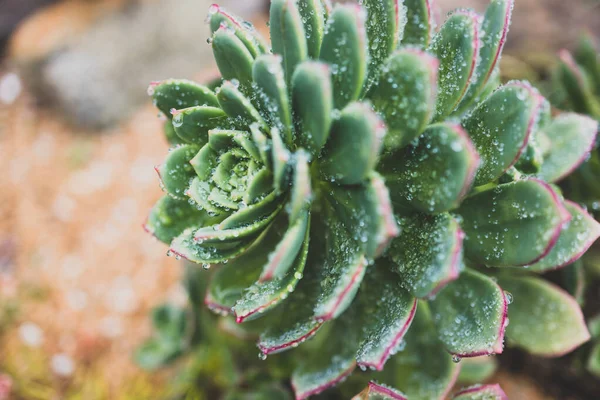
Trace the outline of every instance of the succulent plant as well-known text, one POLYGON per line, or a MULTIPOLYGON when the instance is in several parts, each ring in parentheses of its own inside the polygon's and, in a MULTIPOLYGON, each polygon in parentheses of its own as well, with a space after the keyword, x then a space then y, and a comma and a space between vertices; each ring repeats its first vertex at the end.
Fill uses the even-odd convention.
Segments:
MULTIPOLYGON (((167 119, 166 134, 174 147, 158 170, 166 195, 154 206, 145 228, 170 246, 169 253, 206 267, 216 266, 204 302, 220 315, 233 314, 240 327, 260 332, 258 345, 263 357, 303 345, 292 353, 292 385, 298 400, 315 395, 345 379, 358 366, 379 371, 360 375, 400 388, 410 399, 442 398, 449 392, 459 372, 461 358, 502 353, 505 329, 509 342, 538 354, 560 355, 590 338, 578 305, 568 294, 540 278, 522 273, 545 271, 575 262, 600 234, 599 225, 579 206, 563 199, 559 188, 549 184, 577 166, 584 159, 597 132, 594 120, 570 114, 551 120, 549 104, 529 83, 516 81, 500 86, 497 66, 509 27, 513 0, 492 0, 483 17, 470 10, 455 10, 436 33, 429 0, 369 0, 332 7, 325 1, 272 0, 270 13, 271 49, 252 26, 215 5, 209 10, 210 44, 223 79, 211 87, 184 80, 168 80, 152 84, 148 92, 167 119), (508 304, 514 299, 508 326, 508 304), (562 139, 563 147, 549 145, 562 139)), ((382 394, 378 386, 369 386, 366 396, 382 394)))

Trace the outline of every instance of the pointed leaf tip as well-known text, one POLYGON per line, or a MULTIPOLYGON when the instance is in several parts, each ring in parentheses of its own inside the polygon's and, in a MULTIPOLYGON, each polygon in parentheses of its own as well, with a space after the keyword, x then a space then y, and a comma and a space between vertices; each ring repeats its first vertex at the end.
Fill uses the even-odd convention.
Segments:
POLYGON ((372 381, 368 383, 368 387, 356 396, 351 399, 353 400, 407 400, 407 398, 399 391, 386 385, 377 383, 372 381))

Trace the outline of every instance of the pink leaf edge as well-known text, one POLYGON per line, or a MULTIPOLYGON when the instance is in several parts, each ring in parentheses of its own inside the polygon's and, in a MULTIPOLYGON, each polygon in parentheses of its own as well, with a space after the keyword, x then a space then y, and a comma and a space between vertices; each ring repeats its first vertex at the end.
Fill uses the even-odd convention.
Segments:
POLYGON ((368 384, 369 393, 381 394, 388 397, 394 400, 409 400, 397 391, 372 381, 368 384))
POLYGON ((484 385, 477 385, 466 388, 461 390, 454 395, 454 398, 461 396, 486 392, 490 392, 496 396, 496 400, 508 400, 507 396, 500 386, 499 384, 486 384, 484 385))
POLYGON ((342 381, 350 375, 354 370, 356 366, 355 361, 349 368, 345 370, 335 378, 329 381, 324 383, 313 389, 304 392, 300 392, 292 379, 291 385, 295 394, 297 400, 304 400, 314 395, 318 394, 342 381))
POLYGON ((310 331, 303 335, 295 339, 285 343, 272 347, 268 347, 263 344, 259 342, 258 346, 261 352, 266 355, 278 353, 303 342, 314 336, 319 329, 323 326, 323 323, 317 323, 310 331))

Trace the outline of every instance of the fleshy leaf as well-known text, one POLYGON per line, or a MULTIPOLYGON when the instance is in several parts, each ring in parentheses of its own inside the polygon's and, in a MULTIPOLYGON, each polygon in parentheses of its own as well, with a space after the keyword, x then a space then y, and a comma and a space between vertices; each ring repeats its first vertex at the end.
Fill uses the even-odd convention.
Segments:
POLYGON ((206 265, 224 262, 236 257, 245 252, 253 243, 255 237, 246 238, 238 242, 224 243, 216 243, 212 245, 202 245, 196 242, 194 238, 194 229, 188 228, 180 235, 174 239, 169 250, 169 253, 194 263, 206 265))
POLYGON ((197 144, 201 146, 207 143, 208 139, 208 131, 223 126, 226 122, 226 115, 220 108, 207 106, 197 106, 173 111, 173 125, 178 136, 190 143, 197 144))
POLYGON ((485 385, 475 385, 461 390, 454 395, 453 400, 508 400, 507 396, 498 384, 489 384, 485 385))
POLYGON ((190 185, 190 181, 194 178, 195 172, 190 162, 200 150, 197 146, 189 145, 184 145, 176 148, 169 153, 164 163, 159 167, 156 170, 161 180, 163 186, 167 193, 174 198, 181 200, 185 199, 185 193, 190 185))
POLYGON ((512 294, 513 300, 511 304, 509 316, 510 320, 506 333, 508 344, 520 347, 535 355, 554 357, 558 357, 571 351, 585 342, 590 338, 580 307, 573 298, 564 291, 556 286, 541 279, 533 277, 500 277, 499 284, 512 294))
POLYGON ((600 61, 598 55, 598 45, 592 33, 584 31, 580 38, 579 43, 575 51, 574 57, 577 62, 588 74, 590 81, 594 85, 596 93, 600 93, 600 61))
POLYGON ((480 17, 472 11, 464 10, 456 10, 446 21, 433 39, 430 50, 438 59, 440 63, 438 75, 439 79, 439 89, 434 120, 438 121, 442 120, 455 110, 466 93, 469 84, 474 74, 480 46, 480 17))
POLYGON ((254 64, 253 71, 254 80, 258 89, 257 96, 264 113, 267 117, 270 125, 278 128, 286 145, 290 146, 292 142, 292 129, 291 111, 285 78, 280 56, 276 55, 265 55, 258 58, 254 64))
POLYGON ((226 11, 221 7, 214 3, 209 9, 209 13, 208 17, 210 25, 211 33, 216 32, 221 26, 225 26, 230 29, 234 30, 236 35, 244 44, 253 57, 256 57, 262 54, 268 53, 268 47, 263 39, 249 22, 242 20, 238 17, 231 14, 226 11))
POLYGON ((308 57, 307 42, 302 17, 297 0, 272 0, 270 8, 270 29, 273 54, 281 55, 286 78, 285 81, 290 82, 293 73, 296 66, 308 57))
POLYGON ((289 206, 290 221, 295 221, 310 205, 312 200, 311 181, 309 167, 309 161, 306 152, 301 150, 295 153, 295 162, 294 175, 289 206))
POLYGON ((361 290, 356 301, 361 320, 362 338, 356 357, 358 365, 381 370, 386 362, 398 349, 413 320, 417 306, 417 300, 400 287, 400 277, 390 271, 390 267, 380 260, 376 265, 370 268, 361 286, 361 290))
POLYGON ((392 384, 403 392, 409 400, 420 400, 445 399, 456 381, 460 368, 460 364, 454 363, 451 356, 447 353, 437 337, 431 318, 427 303, 422 302, 418 306, 411 328, 405 337, 405 345, 402 351, 395 355, 387 364, 384 370, 380 373, 375 374, 375 379, 388 384, 392 384))
POLYGON ((320 54, 320 60, 330 64, 332 75, 334 102, 335 108, 340 109, 359 97, 367 74, 367 41, 365 25, 365 12, 359 5, 336 5, 329 17, 326 27, 320 54))
POLYGON ((440 339, 450 353, 462 357, 473 357, 477 356, 502 353, 508 308, 508 301, 502 289, 490 278, 480 273, 467 269, 460 276, 457 280, 451 283, 433 299, 429 301, 433 318, 440 339))
POLYGON ((586 365, 587 370, 591 373, 595 375, 596 377, 600 377, 600 343, 596 343, 593 347, 589 354, 588 359, 586 365))
POLYGON ((224 25, 223 25, 212 35, 212 47, 215 60, 223 79, 228 80, 236 80, 247 89, 252 81, 252 66, 255 59, 242 40, 236 34, 235 30, 224 25))
POLYGON ((259 281, 247 289, 242 296, 236 303, 233 309, 238 323, 251 320, 259 317, 267 311, 275 307, 291 293, 295 288, 302 275, 306 263, 309 245, 309 236, 310 228, 307 227, 302 247, 289 267, 285 275, 263 282, 259 281))
POLYGON ((354 400, 408 400, 400 391, 382 384, 370 381, 367 388, 357 395, 351 399, 354 400))
POLYGON ((511 20, 512 11, 514 4, 514 0, 492 0, 489 5, 484 16, 481 28, 482 32, 481 45, 479 53, 479 58, 473 79, 469 86, 466 94, 458 108, 457 113, 465 111, 479 96, 500 60, 501 55, 506 39, 511 20))
POLYGON ((407 10, 406 21, 406 25, 404 29, 404 34, 401 43, 403 45, 412 45, 424 49, 429 46, 435 23, 433 13, 433 0, 404 0, 404 5, 407 10))
POLYGON ((543 132, 552 143, 548 150, 544 155, 544 159, 539 176, 544 180, 548 182, 554 182, 559 180, 569 174, 581 164, 589 155, 593 147, 598 130, 598 122, 588 117, 575 114, 562 114, 555 119, 550 125, 545 128, 543 132))
POLYGON ((197 106, 205 106, 218 107, 219 104, 215 95, 209 88, 188 80, 182 80, 170 79, 165 81, 153 82, 148 89, 148 93, 152 96, 156 106, 166 117, 171 118, 171 109, 180 109, 197 106))
POLYGON ((466 358, 461 360, 461 370, 458 379, 459 382, 463 384, 474 384, 486 381, 495 373, 498 367, 498 363, 495 357, 482 356, 478 357, 466 358))
POLYGON ((448 214, 442 214, 435 216, 417 215, 413 217, 398 219, 401 230, 400 236, 392 242, 389 252, 389 255, 395 264, 393 268, 400 276, 402 286, 411 293, 420 298, 426 298, 434 295, 450 282, 456 279, 463 268, 462 251, 463 234, 457 220, 448 214))
POLYGON ((382 65, 378 83, 370 90, 369 97, 375 109, 385 121, 389 131, 386 136, 385 141, 386 147, 393 149, 405 146, 422 133, 431 118, 435 104, 437 87, 437 73, 438 61, 430 55, 415 49, 406 49, 395 52, 382 65))
POLYGON ((350 186, 331 185, 328 198, 338 217, 355 242, 362 248, 369 259, 373 259, 379 256, 386 248, 389 243, 398 233, 398 228, 394 219, 388 190, 382 178, 374 172, 365 183, 360 185, 350 186))
POLYGON ((593 117, 600 118, 600 103, 595 97, 593 93, 593 89, 589 80, 582 68, 576 62, 567 50, 562 50, 559 54, 560 61, 558 69, 558 75, 563 85, 563 89, 567 92, 569 99, 569 103, 575 112, 591 115, 593 117))
POLYGON ((308 55, 311 59, 317 59, 319 55, 324 33, 326 11, 322 0, 304 0, 297 3, 304 26, 304 31, 306 36, 308 55))
POLYGON ((569 221, 570 216, 558 195, 549 185, 536 179, 528 179, 500 185, 495 188, 478 193, 466 199, 458 210, 464 219, 462 226, 466 234, 465 245, 466 256, 473 261, 491 266, 520 266, 532 264, 546 256, 555 244, 565 223, 569 221))
POLYGON ((542 272, 563 267, 568 265, 574 262, 582 256, 587 250, 600 236, 600 224, 582 208, 574 202, 566 201, 565 206, 571 216, 571 220, 563 226, 560 236, 555 245, 547 255, 535 264, 529 265, 527 269, 538 272, 542 272))
POLYGON ((299 146, 303 146, 315 157, 319 155, 321 149, 328 139, 332 121, 333 101, 333 95, 330 71, 326 64, 315 62, 306 62, 299 65, 294 74, 293 78, 292 103, 297 122, 297 135, 296 140, 299 146))
POLYGON ((252 104, 250 100, 240 92, 236 86, 231 82, 227 81, 217 90, 217 96, 221 108, 230 118, 234 119, 234 124, 244 127, 256 122, 263 128, 267 128, 267 125, 258 111, 252 104))
POLYGON ((144 226, 145 230, 153 235, 162 242, 168 244, 188 227, 199 226, 206 222, 210 218, 205 211, 199 210, 192 205, 186 200, 176 200, 169 196, 163 196, 153 207, 144 226))
POLYGON ((290 164, 289 163, 291 159, 291 155, 284 143, 281 137, 280 131, 276 128, 271 130, 272 141, 272 145, 271 158, 272 156, 271 165, 273 166, 274 184, 276 193, 281 193, 286 186, 290 164))
POLYGON ((386 131, 383 121, 364 103, 350 103, 341 113, 341 117, 333 122, 329 139, 323 150, 320 162, 321 173, 329 181, 345 185, 357 184, 363 182, 374 169, 382 146, 382 141, 386 131))
POLYGON ((482 162, 475 179, 475 185, 483 185, 496 179, 517 162, 521 154, 525 148, 531 135, 536 131, 538 122, 541 114, 547 106, 545 99, 533 88, 528 84, 520 82, 512 82, 499 89, 477 107, 462 123, 463 127, 468 132, 480 155, 482 162))
POLYGON ((471 187, 479 162, 479 157, 467 134, 460 126, 447 123, 430 125, 419 139, 417 143, 406 148, 384 155, 377 168, 383 175, 392 194, 392 202, 421 212, 434 214, 450 210, 456 207, 471 187))

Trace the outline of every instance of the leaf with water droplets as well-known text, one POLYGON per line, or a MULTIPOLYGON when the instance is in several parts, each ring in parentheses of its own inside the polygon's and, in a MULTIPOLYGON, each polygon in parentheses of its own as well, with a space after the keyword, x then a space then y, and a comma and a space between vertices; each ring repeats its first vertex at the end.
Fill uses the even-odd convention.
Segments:
POLYGON ((325 179, 338 184, 351 185, 363 182, 375 168, 386 130, 383 122, 370 108, 367 104, 355 102, 344 108, 339 118, 333 122, 329 138, 320 157, 320 170, 325 179))
POLYGON ((401 288, 399 275, 393 273, 385 261, 378 261, 373 267, 368 270, 356 300, 352 307, 357 307, 358 322, 361 333, 361 339, 356 358, 359 366, 370 367, 381 371, 389 357, 396 353, 402 344, 403 339, 411 324, 417 307, 417 300, 407 292, 401 288))
POLYGON ((485 385, 475 385, 461 390, 454 395, 452 399, 455 400, 508 400, 507 396, 498 384, 487 384, 485 385))
MULTIPOLYGON (((284 275, 272 279, 267 281, 258 281, 253 285, 245 290, 242 297, 238 300, 233 308, 238 323, 248 320, 248 321, 259 317, 264 313, 275 307, 289 295, 295 288, 302 276, 304 268, 306 263, 309 245, 310 220, 308 221, 305 230, 304 240, 301 247, 284 275)), ((279 246, 274 250, 285 256, 285 254, 279 246)), ((271 254, 268 257, 267 263, 272 263, 271 254)), ((293 257, 292 253, 285 257, 293 257)))
POLYGON ((569 221, 570 216, 558 195, 549 185, 536 179, 528 179, 500 185, 495 188, 478 193, 466 199, 457 211, 464 219, 462 226, 466 234, 465 245, 466 257, 476 262, 491 266, 519 266, 533 264, 547 255, 555 244, 565 223, 569 221))
POLYGON ((319 62, 304 62, 298 66, 292 79, 292 102, 295 115, 297 130, 296 141, 299 146, 304 146, 314 157, 318 156, 329 135, 332 121, 333 101, 333 95, 330 71, 327 65, 319 62))
POLYGON ((174 147, 179 145, 188 144, 188 142, 179 137, 176 132, 171 120, 169 119, 165 121, 163 128, 166 140, 167 140, 168 144, 174 147))
POLYGON ((197 209, 186 200, 178 200, 174 199, 170 196, 166 195, 161 198, 153 207, 144 226, 145 230, 164 243, 169 244, 175 237, 180 235, 186 228, 196 226, 201 226, 210 219, 205 211, 197 209))
POLYGON ((558 116, 550 125, 545 128, 543 132, 551 143, 547 151, 544 155, 544 160, 538 175, 540 178, 548 182, 554 182, 560 180, 569 174, 579 166, 589 155, 595 142, 596 137, 598 130, 598 122, 588 117, 581 115, 568 113, 558 116))
POLYGON ((263 128, 268 128, 264 120, 256 108, 252 104, 250 100, 240 92, 236 86, 231 81, 225 81, 218 91, 217 96, 221 108, 234 122, 237 126, 246 127, 255 122, 256 122, 263 128))
POLYGON ((404 9, 402 0, 364 0, 360 3, 365 7, 367 13, 366 28, 369 41, 369 55, 368 78, 364 90, 365 93, 377 80, 380 67, 397 46, 403 32, 405 20, 404 9))
POLYGON ((274 54, 281 55, 283 62, 283 68, 285 72, 285 81, 289 83, 297 65, 303 61, 308 57, 308 52, 306 35, 301 14, 297 0, 272 0, 270 8, 270 26, 271 40, 274 54))
POLYGON ((244 92, 248 92, 252 79, 252 66, 255 59, 244 43, 236 34, 235 30, 229 28, 224 24, 212 35, 212 47, 215 60, 223 79, 228 80, 235 80, 239 81, 244 92))
POLYGON ((478 357, 466 358, 461 360, 461 370, 458 379, 459 382, 463 384, 475 384, 481 382, 488 381, 496 371, 498 367, 498 362, 495 357, 487 356, 478 357))
POLYGON ((365 12, 359 5, 341 5, 337 4, 330 15, 327 23, 320 54, 320 59, 330 64, 332 75, 335 108, 340 109, 352 101, 357 100, 362 90, 367 73, 367 62, 368 46, 365 25, 365 12))
POLYGON ((511 293, 515 301, 511 303, 509 316, 510 320, 506 333, 508 344, 520 347, 535 355, 557 357, 564 355, 589 340, 590 334, 586 326, 581 309, 574 299, 568 294, 557 286, 535 277, 512 277, 506 276, 499 279, 500 285, 511 293))
POLYGON ((542 272, 563 267, 568 265, 578 260, 596 240, 600 235, 600 224, 582 208, 574 202, 566 201, 565 206, 571 216, 571 220, 563 226, 561 233, 556 243, 549 253, 538 262, 528 266, 528 269, 538 272, 542 272))
POLYGON ((244 44, 253 57, 268 53, 268 47, 265 41, 251 24, 237 16, 230 14, 221 7, 215 4, 211 5, 211 11, 209 14, 209 22, 211 33, 214 33, 223 26, 233 30, 235 34, 244 44))
POLYGON ((274 193, 271 193, 257 203, 240 209, 225 219, 219 224, 218 228, 222 230, 229 229, 233 229, 247 226, 247 225, 267 217, 276 210, 282 208, 281 198, 274 193))
POLYGON ((152 83, 149 87, 148 91, 152 96, 157 108, 168 118, 172 119, 171 109, 180 109, 197 106, 205 106, 218 107, 219 104, 213 91, 207 87, 188 80, 173 79, 152 83))
POLYGON ((411 293, 420 298, 430 297, 438 292, 446 285, 457 278, 460 272, 464 267, 462 253, 463 234, 457 220, 448 214, 444 213, 436 216, 417 215, 412 217, 399 219, 401 233, 398 238, 392 241, 389 252, 389 256, 395 264, 393 270, 399 274, 402 286, 411 293))
POLYGON ((193 145, 184 145, 176 148, 169 153, 164 163, 156 169, 164 188, 171 197, 181 200, 185 199, 185 193, 190 185, 190 181, 194 178, 195 172, 190 162, 198 152, 199 148, 193 145))
POLYGON ((508 306, 508 301, 502 289, 490 278, 480 273, 467 269, 460 276, 457 280, 449 284, 433 299, 429 302, 439 337, 449 352, 460 357, 473 357, 477 356, 502 353, 508 306))
POLYGON ((276 193, 281 193, 287 185, 289 177, 291 154, 282 139, 278 129, 273 129, 271 132, 272 139, 271 164, 273 166, 274 186, 276 193))
POLYGON ((289 204, 289 219, 293 222, 301 216, 303 211, 309 208, 312 201, 311 180, 310 176, 308 156, 303 150, 299 150, 295 155, 294 175, 291 192, 291 196, 289 204))
POLYGON ((401 42, 402 46, 411 45, 424 49, 429 46, 435 23, 434 19, 433 4, 433 0, 404 0, 404 5, 407 11, 406 20, 403 37, 401 42))
POLYGON ((197 264, 213 264, 225 262, 238 256, 246 251, 252 244, 257 237, 253 236, 236 242, 206 244, 208 245, 199 244, 194 238, 194 228, 188 228, 180 235, 174 239, 169 250, 171 254, 197 264))
POLYGON ((506 85, 496 91, 476 108, 462 123, 475 145, 481 157, 482 162, 475 179, 475 185, 483 185, 496 179, 517 162, 522 152, 525 148, 531 136, 537 129, 537 125, 543 112, 548 106, 544 98, 532 87, 528 84, 520 82, 514 82, 506 85))
POLYGON ((327 199, 343 225, 357 244, 369 259, 373 259, 379 256, 386 248, 389 243, 398 233, 398 228, 394 219, 388 190, 382 178, 374 172, 365 183, 360 185, 348 186, 331 185, 329 195, 327 199))
POLYGON ((347 321, 335 320, 327 334, 327 345, 315 347, 305 351, 299 366, 294 370, 291 383, 298 400, 303 400, 320 393, 340 382, 353 372, 356 366, 355 353, 358 338, 357 328, 347 321))
POLYGON ((226 122, 227 118, 225 113, 220 108, 208 106, 196 106, 194 107, 186 108, 175 111, 173 115, 173 125, 178 136, 190 143, 197 144, 201 146, 207 143, 208 139, 208 132, 213 129, 223 126, 226 122))
POLYGON ((586 73, 567 50, 562 50, 559 54, 560 62, 558 67, 557 76, 559 81, 562 85, 562 88, 567 92, 570 107, 576 112, 589 115, 595 118, 600 118, 600 101, 595 98, 591 82, 586 73))
POLYGON ((352 398, 352 400, 407 400, 407 398, 399 391, 386 385, 381 384, 371 381, 365 389, 359 394, 352 398))
POLYGON ((384 177, 392 195, 392 203, 401 205, 402 209, 414 209, 420 212, 435 214, 455 208, 470 189, 479 163, 479 157, 466 132, 458 125, 444 123, 429 126, 419 139, 417 143, 406 148, 384 155, 378 165, 378 170, 384 177))
POLYGON ((253 71, 253 75, 257 90, 258 101, 262 112, 270 126, 277 128, 281 132, 283 140, 288 147, 292 142, 292 119, 287 86, 284 76, 284 71, 281 64, 281 57, 274 55, 265 55, 258 58, 254 64, 253 71))
POLYGON ((463 112, 476 101, 499 62, 509 29, 514 2, 514 0, 492 0, 487 8, 481 27, 482 34, 479 58, 473 78, 464 97, 455 113, 459 114, 463 112))
POLYGON ((421 302, 418 306, 411 328, 405 337, 405 345, 403 350, 391 358, 382 372, 374 374, 374 378, 378 381, 393 385, 398 388, 411 400, 420 400, 445 399, 456 381, 460 368, 460 364, 454 363, 451 358, 437 338, 427 303, 421 302))
POLYGON ((324 33, 326 10, 322 0, 304 0, 298 2, 298 6, 303 23, 306 36, 308 55, 311 59, 317 59, 319 56, 321 46, 324 33))
POLYGON ((438 75, 438 82, 439 88, 434 120, 439 121, 451 114, 457 107, 465 94, 474 74, 480 46, 480 17, 470 10, 457 10, 448 18, 434 38, 429 50, 436 56, 440 63, 438 75))
POLYGON ((368 96, 377 112, 382 116, 389 130, 385 138, 385 144, 387 148, 395 149, 405 146, 424 131, 431 118, 436 101, 438 60, 424 52, 413 49, 405 49, 397 51, 383 63, 377 84, 371 90, 368 96))

